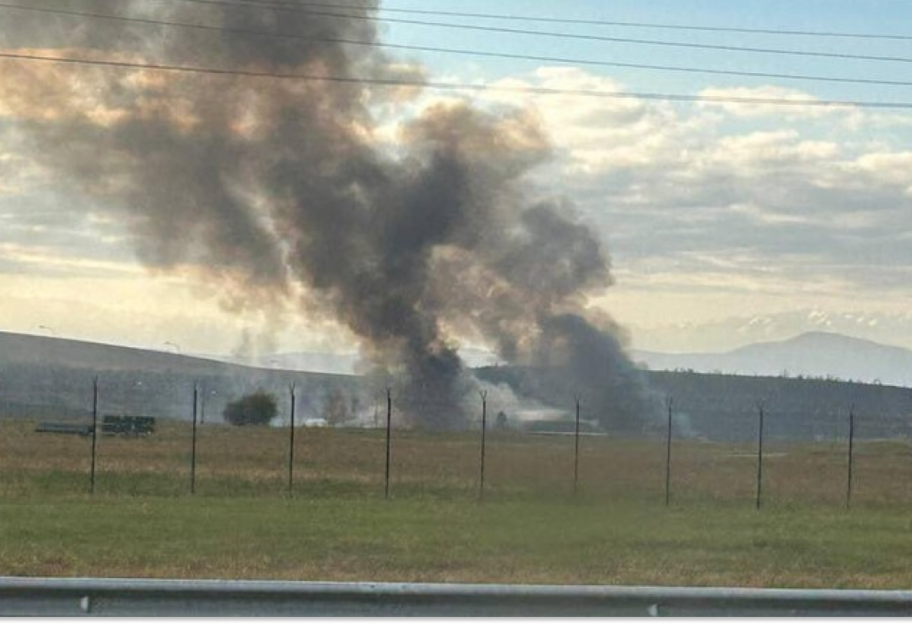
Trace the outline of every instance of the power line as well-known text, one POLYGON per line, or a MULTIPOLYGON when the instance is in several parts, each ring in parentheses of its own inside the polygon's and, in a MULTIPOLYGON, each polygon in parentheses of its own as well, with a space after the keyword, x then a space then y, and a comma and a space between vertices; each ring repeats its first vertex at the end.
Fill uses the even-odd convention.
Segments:
POLYGON ((272 37, 286 39, 412 51, 441 53, 489 58, 498 58, 579 65, 626 68, 685 73, 692 73, 821 82, 899 86, 912 86, 912 82, 906 81, 795 74, 787 74, 665 65, 657 65, 588 59, 521 54, 488 51, 399 44, 328 37, 319 37, 275 31, 267 31, 170 21, 87 12, 0 3, 0 8, 84 18, 107 20, 156 26, 175 27, 211 32, 224 32, 243 35, 272 37))
POLYGON ((480 83, 429 82, 394 78, 370 78, 254 71, 95 59, 83 59, 68 57, 52 57, 20 53, 0 52, 0 59, 80 65, 214 75, 371 85, 385 87, 412 87, 442 90, 513 93, 531 95, 562 95, 593 98, 632 99, 695 103, 700 102, 748 105, 763 105, 805 107, 844 107, 912 110, 912 102, 863 101, 771 98, 676 94, 663 93, 625 92, 578 89, 561 89, 544 87, 499 85, 480 83))
MULTIPOLYGON (((518 14, 499 14, 399 8, 383 6, 382 11, 388 13, 440 16, 481 19, 505 20, 523 22, 639 28, 707 32, 726 32, 748 34, 833 38, 912 41, 912 35, 906 35, 832 31, 795 30, 789 29, 767 29, 698 25, 693 25, 647 22, 573 18, 563 18, 551 16, 534 16, 518 14)), ((271 4, 318 8, 341 9, 362 9, 365 7, 353 5, 307 2, 288 2, 270 1, 271 4)))
POLYGON ((337 13, 269 3, 234 2, 225 0, 178 0, 178 1, 204 5, 222 6, 253 9, 268 9, 277 11, 334 18, 360 20, 486 32, 491 32, 568 39, 695 49, 703 49, 716 51, 758 53, 806 57, 905 63, 912 63, 912 58, 891 56, 869 55, 774 48, 765 48, 646 39, 631 38, 548 31, 541 31, 512 28, 466 24, 354 14, 337 13))

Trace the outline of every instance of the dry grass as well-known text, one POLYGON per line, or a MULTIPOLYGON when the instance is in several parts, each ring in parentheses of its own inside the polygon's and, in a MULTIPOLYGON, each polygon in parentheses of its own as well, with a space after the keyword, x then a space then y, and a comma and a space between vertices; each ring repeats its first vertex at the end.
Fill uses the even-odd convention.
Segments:
POLYGON ((860 443, 857 448, 855 503, 851 512, 845 512, 845 448, 841 445, 767 445, 764 512, 753 511, 756 464, 753 445, 678 442, 673 451, 673 506, 663 508, 664 446, 660 441, 584 437, 580 456, 580 497, 572 498, 573 438, 565 436, 528 436, 495 433, 489 436, 486 503, 476 504, 479 451, 478 434, 443 435, 397 431, 393 441, 393 502, 383 502, 384 432, 375 431, 300 430, 297 434, 294 499, 286 497, 287 431, 206 426, 199 431, 197 497, 189 497, 190 428, 165 422, 154 436, 138 439, 100 437, 98 441, 98 493, 87 496, 90 439, 34 433, 34 422, 2 422, 0 432, 0 574, 418 581, 656 584, 908 588, 912 582, 908 553, 912 544, 912 456, 906 443, 860 443))
MULTIPOLYGON (((208 425, 199 429, 197 460, 197 488, 199 495, 279 494, 285 492, 287 480, 288 434, 284 429, 238 428, 208 425)), ((38 491, 80 495, 87 488, 91 439, 34 432, 34 422, 12 421, 0 424, 0 492, 12 497, 38 491)), ((182 423, 163 423, 155 435, 145 438, 98 437, 98 491, 113 494, 176 495, 189 490, 190 428, 182 423)), ((358 494, 383 492, 385 444, 383 431, 300 429, 295 437, 295 488, 305 492, 327 487, 358 494)), ((488 435, 486 492, 491 498, 566 494, 572 492, 573 440, 571 436, 540 436, 494 433, 488 435)), ((441 434, 395 431, 393 441, 392 484, 398 495, 415 491, 474 497, 478 487, 479 445, 478 434, 441 434)), ((772 442, 765 447, 763 492, 765 505, 843 505, 846 494, 846 453, 845 444, 786 444, 772 442)), ((664 487, 664 443, 656 441, 586 437, 581 440, 580 492, 596 500, 629 499, 661 501, 664 487)), ((677 505, 706 501, 751 503, 756 489, 756 449, 754 445, 680 441, 674 444, 672 456, 672 499, 677 505)), ((861 442, 856 445, 853 503, 896 504, 912 501, 912 453, 907 442, 861 442)))

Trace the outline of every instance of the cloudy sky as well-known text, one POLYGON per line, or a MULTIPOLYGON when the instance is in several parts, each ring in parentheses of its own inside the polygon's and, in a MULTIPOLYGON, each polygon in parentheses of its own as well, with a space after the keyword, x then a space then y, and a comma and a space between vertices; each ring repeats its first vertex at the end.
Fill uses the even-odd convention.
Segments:
MULTIPOLYGON (((554 159, 539 169, 530 184, 573 199, 611 253, 616 284, 595 302, 630 328, 635 346, 690 350, 715 347, 693 330, 674 344, 665 327, 682 323, 698 328, 728 318, 805 311, 903 315, 912 305, 912 110, 693 103, 490 92, 479 94, 427 91, 409 107, 424 107, 441 98, 475 97, 492 108, 506 104, 527 108, 540 118, 553 145, 554 159)), ((902 82, 912 60, 911 3, 889 0, 635 1, 503 1, 389 0, 387 8, 470 12, 757 29, 909 35, 910 39, 870 39, 595 26, 382 12, 384 40, 394 44, 633 64, 902 82), (450 28, 402 22, 410 20, 674 42, 889 57, 894 61, 737 52, 450 28)), ((0 329, 160 348, 171 342, 187 352, 228 353, 256 339, 270 314, 227 310, 208 284, 187 273, 151 272, 140 264, 122 226, 93 209, 93 197, 63 185, 30 157, 27 140, 16 128, 24 109, 0 88, 0 329)), ((425 64, 429 80, 613 92, 912 103, 912 86, 780 79, 627 68, 537 60, 501 59, 437 52, 402 51, 403 61, 425 64)), ((269 349, 349 351, 346 333, 308 318, 289 318, 287 331, 271 336, 269 349)), ((398 111, 384 110, 389 137, 395 137, 398 111)), ((0 9, 0 23, 15 24, 12 11, 0 9)), ((0 60, 0 77, 15 61, 0 60)), ((912 343, 909 335, 896 337, 896 343, 912 343)))

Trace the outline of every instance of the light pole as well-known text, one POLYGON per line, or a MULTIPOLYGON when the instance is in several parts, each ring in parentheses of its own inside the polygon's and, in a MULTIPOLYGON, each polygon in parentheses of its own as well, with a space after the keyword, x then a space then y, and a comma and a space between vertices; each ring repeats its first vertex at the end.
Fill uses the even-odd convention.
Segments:
POLYGON ((208 397, 213 397, 218 394, 216 390, 211 390, 207 392, 202 392, 200 398, 200 416, 199 423, 200 425, 205 424, 205 412, 207 400, 208 397))

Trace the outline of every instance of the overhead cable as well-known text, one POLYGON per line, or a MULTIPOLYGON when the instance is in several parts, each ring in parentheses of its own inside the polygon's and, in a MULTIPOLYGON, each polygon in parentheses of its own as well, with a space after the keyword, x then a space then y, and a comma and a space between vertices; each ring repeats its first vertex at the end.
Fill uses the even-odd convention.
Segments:
POLYGON ((0 51, 0 59, 158 71, 321 82, 360 84, 384 87, 412 87, 426 89, 460 91, 509 93, 529 95, 560 95, 582 97, 680 102, 802 107, 846 107, 880 109, 897 109, 912 110, 912 102, 860 100, 835 100, 759 97, 747 97, 666 93, 630 92, 581 89, 564 89, 523 85, 510 85, 483 83, 466 83, 425 81, 414 79, 356 77, 243 70, 98 59, 88 59, 60 56, 48 56, 0 51))
POLYGON ((912 81, 866 78, 761 72, 667 65, 646 64, 607 60, 506 53, 502 52, 391 43, 305 35, 293 33, 218 26, 107 14, 11 4, 0 2, 0 8, 84 18, 134 23, 156 26, 173 27, 212 32, 224 32, 248 36, 273 37, 283 39, 309 41, 410 51, 440 53, 488 58, 496 58, 553 63, 582 66, 596 66, 684 73, 779 79, 783 80, 895 86, 912 86, 912 81))

